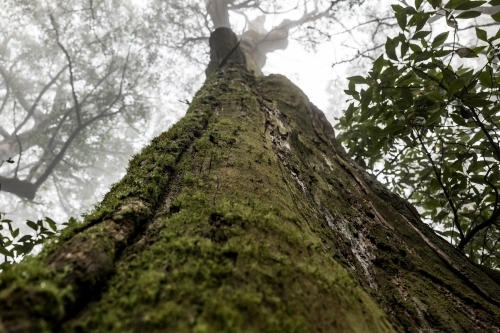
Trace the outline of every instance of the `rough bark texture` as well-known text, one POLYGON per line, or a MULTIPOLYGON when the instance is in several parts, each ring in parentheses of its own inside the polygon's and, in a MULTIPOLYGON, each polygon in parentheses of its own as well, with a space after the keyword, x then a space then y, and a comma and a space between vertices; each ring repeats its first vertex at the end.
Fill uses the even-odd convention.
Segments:
POLYGON ((185 117, 156 139, 130 162, 127 175, 111 189, 99 206, 85 218, 84 224, 65 231, 59 239, 47 245, 42 253, 4 271, 0 276, 0 332, 379 332, 500 332, 500 286, 424 225, 412 207, 379 184, 349 159, 335 141, 333 130, 322 114, 295 85, 280 75, 256 78, 241 65, 230 64, 214 71, 193 100, 185 117))

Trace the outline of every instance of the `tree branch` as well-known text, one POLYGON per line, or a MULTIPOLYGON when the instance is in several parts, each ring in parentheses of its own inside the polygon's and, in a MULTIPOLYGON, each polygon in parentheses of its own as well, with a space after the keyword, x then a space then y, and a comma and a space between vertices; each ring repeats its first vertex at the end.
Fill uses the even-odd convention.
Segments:
POLYGON ((44 86, 37 97, 29 110, 27 115, 19 125, 15 128, 14 133, 15 135, 20 130, 34 113, 37 106, 40 100, 49 88, 53 85, 68 66, 66 65, 61 69, 51 81, 44 86))
POLYGON ((49 15, 51 22, 56 34, 56 41, 58 45, 64 53, 67 59, 69 68, 70 78, 70 83, 72 90, 72 94, 75 105, 75 110, 77 118, 77 122, 80 127, 82 120, 81 118, 80 107, 76 94, 74 86, 74 82, 73 67, 72 63, 71 58, 68 52, 65 48, 61 43, 59 39, 59 33, 56 24, 55 20, 52 14, 49 15))
POLYGON ((454 217, 454 224, 458 231, 460 236, 461 242, 464 238, 464 234, 459 222, 458 212, 453 201, 444 184, 441 179, 441 175, 434 162, 430 154, 422 140, 422 134, 423 136, 422 130, 417 136, 420 143, 432 166, 438 182, 443 191, 452 210, 454 217))

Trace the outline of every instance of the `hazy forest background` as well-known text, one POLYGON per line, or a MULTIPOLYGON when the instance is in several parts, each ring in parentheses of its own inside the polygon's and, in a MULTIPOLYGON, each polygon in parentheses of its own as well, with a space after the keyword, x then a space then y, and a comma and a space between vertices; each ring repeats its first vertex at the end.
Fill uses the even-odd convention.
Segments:
MULTIPOLYGON (((203 83, 209 58, 208 38, 213 27, 207 18, 207 10, 204 1, 154 1, 123 0, 107 1, 91 0, 70 2, 58 1, 4 0, 0 12, 0 216, 14 222, 0 232, 9 236, 17 228, 16 238, 32 233, 40 227, 25 222, 43 220, 51 227, 55 220, 60 225, 71 217, 78 219, 102 198, 112 184, 125 174, 128 160, 153 138, 167 129, 183 116, 194 94, 203 83)), ((396 44, 410 12, 400 13, 410 5, 430 9, 435 1, 336 0, 259 1, 229 1, 233 29, 238 35, 251 30, 271 36, 277 27, 286 32, 283 42, 273 41, 274 52, 267 53, 263 74, 280 73, 292 80, 322 109, 331 123, 348 130, 353 112, 347 122, 343 112, 356 100, 355 85, 368 83, 362 80, 381 54, 392 51, 387 38, 393 38, 396 44)), ((383 141, 383 146, 372 145, 367 157, 358 150, 358 160, 381 180, 414 203, 430 225, 456 246, 460 241, 453 218, 447 219, 451 213, 438 198, 426 206, 425 196, 412 197, 421 182, 419 178, 426 170, 401 182, 401 171, 388 170, 385 160, 395 165, 405 155, 393 150, 399 143, 383 141), (386 148, 385 154, 372 153, 386 148)), ((476 27, 492 36, 498 32, 498 23, 489 17, 471 15, 456 19, 448 15, 454 8, 458 15, 474 8, 496 7, 496 2, 456 0, 457 6, 427 17, 424 29, 430 33, 420 36, 431 41, 449 31, 437 47, 472 50, 480 44, 476 27)), ((469 246, 467 255, 482 253, 475 261, 498 268, 499 235, 496 185, 491 185, 495 197, 492 221, 475 247, 469 246)), ((456 57, 447 64, 468 66, 477 70, 484 66, 484 59, 496 72, 497 60, 485 57, 456 57)), ((496 171, 485 159, 486 176, 496 171)), ((484 182, 474 188, 481 192, 490 185, 484 182)), ((384 135, 390 141, 400 128, 384 135)), ((351 134, 359 133, 360 128, 351 128, 351 134)), ((470 229, 480 222, 471 219, 470 229)), ((444 196, 438 185, 436 196, 444 196)), ((498 92, 498 85, 492 84, 491 90, 498 92)), ((347 135, 342 139, 357 142, 347 135)), ((490 163, 499 164, 493 156, 490 163)), ((491 100, 496 105, 497 99, 494 95, 491 100)), ((467 180, 468 188, 474 183, 467 180)), ((472 190, 470 195, 478 197, 472 190)))

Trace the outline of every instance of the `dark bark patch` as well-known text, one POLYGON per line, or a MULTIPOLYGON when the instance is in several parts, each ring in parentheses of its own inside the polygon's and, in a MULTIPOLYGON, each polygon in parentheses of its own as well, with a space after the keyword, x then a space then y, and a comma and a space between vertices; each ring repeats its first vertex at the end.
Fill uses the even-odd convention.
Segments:
POLYGON ((226 244, 229 238, 227 234, 228 234, 228 230, 231 226, 233 224, 222 216, 216 213, 212 213, 209 218, 208 222, 211 227, 208 236, 214 243, 222 244, 222 245, 226 244))
POLYGON ((222 253, 224 257, 229 259, 233 264, 237 264, 236 263, 238 256, 238 252, 234 251, 226 251, 222 253))

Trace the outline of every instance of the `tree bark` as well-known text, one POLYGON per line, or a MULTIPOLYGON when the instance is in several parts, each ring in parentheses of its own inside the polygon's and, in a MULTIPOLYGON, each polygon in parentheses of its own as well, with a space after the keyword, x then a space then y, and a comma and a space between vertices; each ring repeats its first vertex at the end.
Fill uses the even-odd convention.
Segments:
POLYGON ((323 115, 298 88, 283 76, 254 77, 241 63, 230 62, 212 72, 193 100, 186 116, 132 159, 126 176, 114 186, 83 224, 69 228, 56 240, 46 245, 41 255, 26 260, 5 270, 0 276, 0 332, 378 332, 500 332, 500 285, 421 222, 414 208, 381 185, 352 161, 335 140, 333 130, 323 115))

